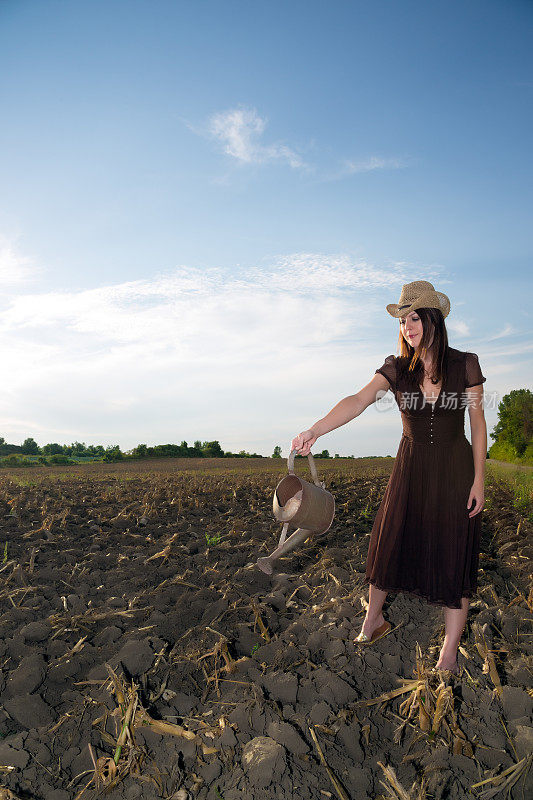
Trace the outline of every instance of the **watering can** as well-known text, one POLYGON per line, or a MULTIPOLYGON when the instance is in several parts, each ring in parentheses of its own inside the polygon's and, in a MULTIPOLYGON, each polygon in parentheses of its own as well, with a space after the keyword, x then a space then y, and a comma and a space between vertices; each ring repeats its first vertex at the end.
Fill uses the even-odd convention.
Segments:
POLYGON ((257 566, 268 575, 273 575, 275 560, 282 555, 289 552, 313 535, 320 535, 328 531, 334 519, 335 503, 333 495, 325 489, 325 483, 319 480, 313 456, 309 452, 308 457, 313 484, 297 476, 294 471, 294 465, 296 450, 292 450, 288 459, 288 474, 278 484, 274 492, 273 505, 274 516, 283 526, 278 546, 270 556, 257 559, 257 566), (288 526, 292 526, 297 529, 287 538, 288 526))

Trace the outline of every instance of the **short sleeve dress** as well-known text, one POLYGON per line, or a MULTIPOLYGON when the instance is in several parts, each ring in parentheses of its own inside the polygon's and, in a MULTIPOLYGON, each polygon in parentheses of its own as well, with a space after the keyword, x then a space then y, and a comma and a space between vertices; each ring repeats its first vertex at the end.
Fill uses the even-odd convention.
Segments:
POLYGON ((376 370, 387 378, 401 413, 403 431, 392 472, 372 527, 366 564, 365 581, 384 591, 407 593, 423 598, 433 605, 461 608, 461 597, 473 597, 476 592, 480 542, 482 511, 470 518, 466 503, 474 480, 473 447, 465 436, 464 417, 467 401, 465 389, 483 383, 486 379, 482 374, 477 355, 448 347, 448 372, 444 378, 439 396, 434 403, 427 401, 419 387, 417 392, 400 377, 397 369, 398 357, 389 354, 382 366, 376 370))

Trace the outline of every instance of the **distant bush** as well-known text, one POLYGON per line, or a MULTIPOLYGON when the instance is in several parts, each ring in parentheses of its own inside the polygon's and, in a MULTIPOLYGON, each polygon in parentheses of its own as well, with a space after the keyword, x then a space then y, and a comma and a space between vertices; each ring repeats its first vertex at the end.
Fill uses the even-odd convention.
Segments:
POLYGON ((10 467, 17 466, 23 466, 23 459, 18 457, 16 454, 13 453, 5 457, 0 460, 0 465, 10 467))
POLYGON ((533 443, 527 446, 523 456, 520 460, 521 464, 533 466, 533 443))
POLYGON ((48 463, 59 465, 66 465, 74 463, 67 455, 61 454, 55 454, 49 457, 48 463))
POLYGON ((515 464, 533 466, 533 445, 528 445, 525 449, 523 455, 519 455, 515 447, 510 443, 506 441, 500 441, 495 443, 490 447, 489 456, 492 459, 503 461, 515 464))
POLYGON ((328 450, 326 449, 324 449, 321 453, 317 453, 313 456, 316 458, 329 458, 331 457, 328 450))

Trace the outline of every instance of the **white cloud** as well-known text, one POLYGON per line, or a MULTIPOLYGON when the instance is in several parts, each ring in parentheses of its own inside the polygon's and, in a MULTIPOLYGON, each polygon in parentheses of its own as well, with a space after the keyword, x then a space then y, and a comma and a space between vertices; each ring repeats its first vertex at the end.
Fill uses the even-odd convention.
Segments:
POLYGON ((259 147, 255 140, 264 132, 265 122, 254 110, 238 109, 213 114, 209 122, 209 129, 211 134, 222 142, 226 153, 243 162, 250 163, 256 160, 259 147))
POLYGON ((26 284, 41 272, 29 257, 25 256, 19 252, 12 240, 7 237, 0 235, 0 282, 3 287, 14 287, 22 284, 26 284))
POLYGON ((485 341, 492 341, 497 339, 506 337, 517 333, 518 331, 508 322, 503 329, 487 339, 485 341))
POLYGON ((328 181, 333 181, 343 179, 356 174, 376 171, 395 170, 408 167, 414 160, 410 157, 390 157, 370 156, 361 160, 345 159, 339 168, 334 168, 326 172, 321 176, 321 180, 328 181))
POLYGON ((386 269, 368 263, 364 260, 354 260, 345 254, 331 254, 298 253, 285 256, 279 255, 274 267, 251 269, 248 274, 256 286, 276 287, 276 291, 303 294, 326 294, 338 296, 348 290, 366 290, 388 287, 395 284, 399 286, 407 279, 407 265, 402 262, 397 262, 386 269))
MULTIPOLYGON (((470 333, 470 328, 468 324, 462 320, 458 319, 446 319, 446 326, 448 331, 453 331, 457 335, 461 337, 467 337, 470 333)), ((454 305, 458 305, 458 303, 454 303, 454 305)))
MULTIPOLYGON (((173 357, 196 364, 200 361, 212 362, 214 348, 225 355, 226 363, 243 363, 251 352, 269 354, 273 346, 288 349, 287 336, 295 342, 307 320, 306 344, 324 342, 351 330, 360 292, 401 282, 406 278, 403 268, 384 271, 363 261, 355 262, 344 255, 295 254, 279 258, 274 265, 263 269, 256 267, 230 275, 217 269, 199 270, 183 267, 150 280, 141 280, 74 292, 55 292, 22 295, 12 298, 9 307, 0 317, 0 329, 4 335, 17 332, 31 338, 39 330, 39 347, 56 346, 64 348, 63 352, 109 347, 125 352, 125 348, 134 348, 132 355, 163 350, 173 357)), ((358 326, 365 315, 365 308, 357 308, 358 326)), ((84 371, 88 364, 80 363, 75 368, 84 371)))
MULTIPOLYGON (((497 347, 491 350, 488 349, 483 351, 483 356, 494 359, 512 358, 526 355, 533 352, 533 343, 527 341, 522 343, 517 343, 508 347, 503 346, 497 347)), ((481 357, 481 350, 474 351, 481 357)), ((523 377, 524 377, 531 371, 526 371, 523 377)))
MULTIPOLYGON (((386 355, 396 350, 397 330, 384 305, 397 299, 401 286, 415 276, 442 282, 439 267, 427 271, 400 261, 383 267, 341 254, 297 253, 278 257, 274 262, 237 271, 180 267, 152 278, 74 291, 27 292, 6 298, 7 308, 0 315, 4 374, 10 376, 0 399, 1 434, 15 442, 33 434, 38 442, 82 440, 88 442, 119 443, 126 449, 144 440, 148 443, 218 438, 225 449, 252 449, 269 454, 275 444, 282 444, 326 413, 342 397, 355 392, 369 382, 386 355)), ((390 430, 402 431, 396 407, 381 412, 377 431, 372 409, 361 421, 332 435, 323 443, 331 452, 364 453, 391 452, 390 430)), ((505 348, 492 348, 490 353, 469 344, 484 364, 503 359, 505 348)), ((461 337, 470 334, 467 325, 449 320, 449 329, 461 337)), ((508 351, 525 357, 529 348, 522 346, 508 351)))
MULTIPOLYGON (((264 143, 264 136, 267 125, 267 119, 259 115, 256 109, 242 106, 214 113, 208 120, 207 125, 202 129, 187 122, 188 127, 198 135, 206 135, 220 143, 224 152, 240 163, 248 165, 281 162, 285 162, 292 168, 314 174, 319 182, 337 180, 357 173, 381 170, 401 169, 410 165, 412 158, 370 156, 362 160, 346 159, 338 169, 320 169, 317 164, 308 164, 295 149, 283 143, 264 143)), ((212 179, 216 184, 223 185, 229 183, 229 175, 224 175, 212 179)))
POLYGON ((255 109, 245 108, 236 108, 213 114, 208 121, 208 133, 222 144, 224 152, 242 163, 249 164, 256 164, 275 161, 287 162, 291 167, 299 169, 308 167, 296 151, 284 144, 276 143, 266 145, 262 143, 261 139, 266 126, 266 119, 259 116, 255 109))
POLYGON ((385 158, 373 156, 366 159, 358 161, 347 160, 344 164, 344 174, 353 174, 361 172, 366 172, 375 170, 394 169, 398 169, 406 167, 408 163, 406 159, 392 158, 385 158))
POLYGON ((0 316, 4 372, 11 377, 0 401, 3 430, 14 435, 23 428, 42 443, 44 430, 50 439, 84 438, 88 441, 121 442, 126 447, 145 441, 232 437, 224 447, 254 447, 268 453, 270 437, 297 415, 316 414, 324 394, 326 404, 333 400, 332 392, 351 393, 369 380, 382 356, 359 355, 358 349, 367 354, 377 318, 387 316, 382 304, 374 301, 374 290, 396 284, 399 288, 409 277, 403 264, 385 269, 343 255, 304 254, 279 257, 274 264, 229 273, 218 269, 201 270, 184 267, 152 278, 76 291, 29 293, 9 298, 9 305, 0 316), (37 420, 32 429, 25 426, 30 418, 37 420))

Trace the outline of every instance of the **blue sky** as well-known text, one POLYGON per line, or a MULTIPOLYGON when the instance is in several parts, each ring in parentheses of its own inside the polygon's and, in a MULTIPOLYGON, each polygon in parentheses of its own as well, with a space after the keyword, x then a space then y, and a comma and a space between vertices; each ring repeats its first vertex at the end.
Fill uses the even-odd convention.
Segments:
MULTIPOLYGON (((47 441, 134 444, 218 438, 224 448, 268 453, 325 414, 340 399, 365 385, 397 343, 397 324, 384 307, 398 299, 403 283, 425 278, 450 297, 452 309, 446 321, 451 346, 478 353, 488 391, 499 397, 514 388, 531 388, 531 152, 533 77, 531 48, 532 2, 426 2, 180 2, 4 0, 0 5, 0 275, 3 285, 0 314, 6 384, 0 406, 1 434, 17 444, 30 434, 42 445, 47 441)), ((325 436, 316 446, 358 455, 395 453, 401 433, 399 409, 371 407, 351 424, 325 436)), ((489 432, 497 420, 496 407, 486 407, 489 432)))

